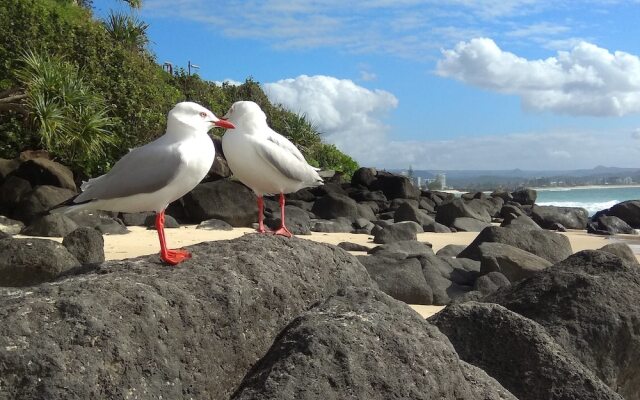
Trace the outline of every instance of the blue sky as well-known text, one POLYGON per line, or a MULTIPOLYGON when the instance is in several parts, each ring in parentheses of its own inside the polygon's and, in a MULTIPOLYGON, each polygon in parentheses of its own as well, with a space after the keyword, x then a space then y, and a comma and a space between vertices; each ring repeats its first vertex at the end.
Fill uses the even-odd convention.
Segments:
MULTIPOLYGON (((310 117, 326 138, 365 165, 388 168, 441 169, 561 169, 590 168, 597 165, 640 167, 640 2, 608 0, 573 1, 567 0, 368 0, 265 1, 145 0, 138 16, 150 24, 149 34, 158 62, 170 61, 185 68, 188 60, 200 66, 199 73, 204 79, 241 81, 250 76, 261 83, 272 100, 310 117)), ((112 0, 94 0, 95 14, 102 17, 119 4, 112 0)))

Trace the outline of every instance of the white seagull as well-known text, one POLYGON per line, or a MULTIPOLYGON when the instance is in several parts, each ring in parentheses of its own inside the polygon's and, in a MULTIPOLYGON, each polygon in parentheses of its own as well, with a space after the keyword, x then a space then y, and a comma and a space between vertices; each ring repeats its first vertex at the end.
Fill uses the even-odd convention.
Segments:
POLYGON ((272 130, 267 124, 266 115, 256 103, 249 101, 240 101, 233 104, 228 112, 222 119, 231 122, 237 128, 232 132, 227 132, 222 139, 222 147, 229 166, 234 176, 254 191, 258 197, 258 232, 266 233, 263 222, 263 195, 280 193, 281 223, 280 228, 273 233, 291 238, 291 232, 285 227, 285 204, 284 193, 291 193, 306 187, 323 185, 323 181, 315 168, 308 164, 301 153, 293 143, 283 136, 272 130))
POLYGON ((215 157, 215 149, 212 141, 207 132, 213 126, 229 129, 235 128, 232 123, 219 119, 209 110, 193 102, 180 102, 168 114, 166 133, 154 141, 132 150, 118 161, 108 173, 85 182, 81 185, 82 192, 72 200, 74 205, 52 210, 52 212, 71 212, 83 210, 98 210, 126 212, 156 211, 155 223, 161 247, 160 256, 167 264, 175 265, 192 256, 187 250, 167 250, 164 232, 165 210, 168 204, 180 198, 194 188, 205 176, 210 169, 215 157))

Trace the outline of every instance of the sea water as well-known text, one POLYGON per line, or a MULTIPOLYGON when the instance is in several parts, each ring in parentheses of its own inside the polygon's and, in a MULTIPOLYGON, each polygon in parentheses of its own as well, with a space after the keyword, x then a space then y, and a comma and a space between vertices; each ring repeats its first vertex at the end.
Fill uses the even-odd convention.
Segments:
POLYGON ((569 207, 580 207, 585 208, 591 217, 595 212, 609 208, 616 204, 626 200, 640 200, 640 187, 632 186, 626 187, 587 187, 565 188, 538 188, 536 204, 541 205, 549 205, 569 207))

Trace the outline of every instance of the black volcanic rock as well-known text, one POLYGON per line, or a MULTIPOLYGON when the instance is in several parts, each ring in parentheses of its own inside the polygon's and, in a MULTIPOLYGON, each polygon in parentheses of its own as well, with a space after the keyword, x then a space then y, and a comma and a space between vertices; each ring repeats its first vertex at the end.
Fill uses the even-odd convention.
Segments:
POLYGON ((24 224, 20 221, 11 219, 4 216, 0 215, 0 232, 7 233, 5 234, 12 235, 19 234, 22 229, 24 228, 24 224))
POLYGON ((325 219, 332 219, 340 217, 344 217, 349 219, 354 220, 360 216, 356 202, 347 196, 335 193, 330 193, 314 201, 312 211, 317 217, 325 219))
POLYGON ((105 260, 104 243, 104 239, 101 233, 94 228, 86 227, 80 227, 65 236, 62 243, 73 256, 82 264, 100 263, 105 260))
POLYGON ((451 226, 457 230, 455 231, 462 232, 480 232, 485 228, 492 225, 490 223, 467 217, 457 217, 453 222, 451 226))
POLYGON ((542 325, 559 345, 578 359, 608 385, 627 399, 640 399, 640 365, 637 361, 640 357, 640 270, 636 264, 631 265, 615 255, 605 251, 586 250, 576 253, 563 261, 531 277, 487 297, 484 301, 497 303, 542 325))
POLYGON ((15 208, 13 214, 15 218, 20 220, 26 224, 29 224, 45 214, 51 208, 69 199, 75 195, 75 191, 68 189, 45 185, 35 187, 32 191, 23 195, 21 200, 15 208))
POLYGON ((258 214, 255 194, 245 186, 239 183, 228 180, 219 180, 217 181, 202 183, 198 185, 181 199, 184 205, 184 209, 186 216, 190 222, 198 223, 205 220, 212 219, 220 219, 230 224, 235 227, 249 227, 252 223, 257 221, 258 214))
MULTIPOLYGON (((310 225, 311 227, 311 221, 307 212, 295 206, 285 205, 285 224, 291 233, 298 235, 311 235, 310 225)), ((281 223, 280 212, 271 215, 264 220, 265 225, 274 230, 280 227, 281 223)))
POLYGON ((351 242, 345 242, 347 241, 343 242, 339 242, 337 246, 347 251, 354 251, 367 252, 369 249, 369 247, 355 243, 351 242))
MULTIPOLYGON (((7 238, 0 240, 0 287, 6 286, 17 287, 34 285, 54 280, 62 273, 79 265, 78 260, 62 245, 54 241, 45 239, 13 239, 7 238)), ((6 295, 1 295, 8 292, 0 288, 0 308, 8 304, 6 295)), ((0 360, 4 360, 0 365, 2 371, 2 364, 6 362, 2 352, 9 343, 6 338, 0 338, 0 342, 5 339, 5 343, 0 350, 0 360)), ((6 327, 7 321, 0 319, 0 330, 6 327)), ((3 383, 3 373, 0 373, 0 383, 3 383)), ((4 383, 0 387, 5 390, 4 383)))
POLYGON ((46 215, 39 218, 29 225, 25 227, 21 233, 28 236, 57 237, 63 237, 70 233, 78 228, 77 224, 65 214, 49 214, 51 215, 46 215))
POLYGON ((377 172, 375 168, 368 168, 362 167, 355 171, 352 177, 351 184, 355 186, 360 185, 365 187, 369 187, 376 179, 377 172))
POLYGON ((407 306, 376 290, 351 288, 343 290, 295 318, 278 337, 269 350, 247 374, 232 399, 237 400, 295 399, 300 400, 324 399, 329 400, 352 399, 384 400, 389 399, 498 400, 515 398, 481 370, 459 360, 449 341, 434 327, 407 306))
POLYGON ((541 206, 534 205, 531 212, 531 218, 540 226, 545 229, 555 229, 557 223, 568 229, 577 229, 581 230, 586 229, 588 218, 588 212, 585 208, 571 207, 541 206))
POLYGON ((372 231, 374 238, 374 243, 383 244, 401 241, 411 240, 415 241, 417 238, 417 233, 422 231, 420 227, 417 223, 409 221, 396 223, 381 229, 372 231))
POLYGON ((509 279, 512 283, 528 277, 552 265, 550 262, 533 254, 510 245, 499 243, 486 242, 479 245, 481 268, 480 273, 484 275, 491 272, 500 272, 509 279))
POLYGON ((537 193, 534 189, 525 188, 527 189, 522 189, 512 192, 513 201, 518 203, 522 205, 533 205, 537 198, 537 193))
POLYGON ((12 175, 22 178, 30 182, 32 186, 48 185, 68 189, 75 192, 76 186, 74 181, 73 174, 69 168, 57 162, 41 157, 37 157, 23 162, 13 171, 12 175))
POLYGON ((436 221, 446 226, 452 226, 456 218, 463 217, 471 218, 488 223, 491 222, 491 217, 487 211, 481 203, 472 201, 466 202, 461 199, 454 199, 453 201, 439 205, 437 209, 436 221))
POLYGON ((608 215, 617 217, 624 221, 634 229, 640 229, 640 200, 629 200, 617 204, 610 208, 606 213, 608 215))
POLYGON ((602 215, 596 220, 594 230, 605 231, 611 234, 634 234, 635 230, 624 221, 616 216, 612 216, 602 215))
POLYGON ((480 256, 479 245, 485 242, 494 242, 507 244, 529 252, 547 260, 553 263, 558 262, 563 260, 572 254, 571 244, 566 236, 556 233, 538 229, 524 225, 511 225, 506 227, 501 227, 493 226, 485 228, 466 249, 461 252, 458 257, 474 259, 480 261, 480 256))
POLYGON ((409 199, 413 199, 415 200, 419 198, 421 193, 419 189, 415 188, 411 181, 406 176, 390 175, 382 175, 378 173, 377 178, 370 186, 370 190, 382 190, 386 197, 390 200, 398 198, 409 199))
POLYGON ((567 399, 582 400, 621 400, 623 399, 607 386, 549 335, 542 326, 499 305, 469 302, 450 306, 427 320, 435 325, 447 336, 462 359, 482 369, 522 400, 563 400, 567 399))
POLYGON ((431 288, 427 283, 423 274, 420 262, 416 258, 398 259, 390 258, 382 256, 358 256, 358 259, 378 286, 380 290, 397 300, 402 301, 408 304, 416 304, 431 305, 433 302, 433 296, 431 288))
POLYGON ((403 258, 414 257, 427 254, 434 254, 430 244, 425 243, 412 240, 404 240, 381 245, 368 249, 368 254, 371 254, 379 256, 390 256, 403 258))
POLYGON ((598 250, 609 252, 621 258, 622 260, 627 262, 631 265, 638 264, 638 260, 630 247, 626 243, 620 242, 616 242, 605 245, 598 250))
POLYGON ((189 246, 194 257, 177 266, 162 265, 157 255, 128 260, 106 262, 91 271, 56 282, 26 289, 0 289, 0 379, 1 395, 8 399, 122 399, 132 396, 148 399, 226 399, 231 395, 251 366, 266 353, 281 330, 297 315, 345 286, 367 286, 372 284, 367 272, 355 257, 336 247, 295 238, 288 239, 269 235, 247 235, 238 239, 189 246))

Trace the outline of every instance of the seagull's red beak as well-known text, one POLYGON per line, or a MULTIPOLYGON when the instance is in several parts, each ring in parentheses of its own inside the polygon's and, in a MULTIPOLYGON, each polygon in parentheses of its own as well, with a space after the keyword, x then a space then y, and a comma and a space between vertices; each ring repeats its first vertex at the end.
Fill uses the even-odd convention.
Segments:
POLYGON ((227 129, 235 129, 235 126, 227 120, 221 119, 215 122, 214 121, 214 126, 227 129))

